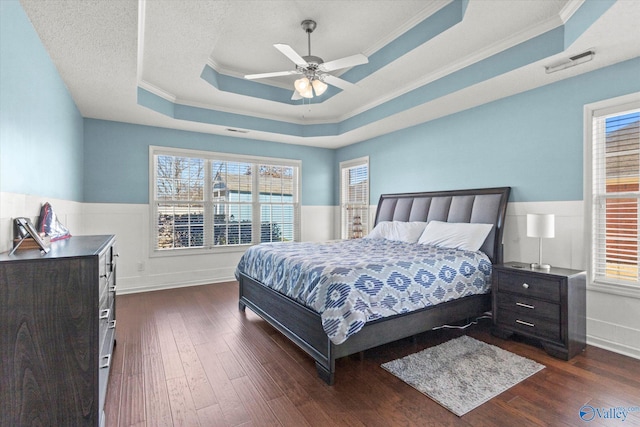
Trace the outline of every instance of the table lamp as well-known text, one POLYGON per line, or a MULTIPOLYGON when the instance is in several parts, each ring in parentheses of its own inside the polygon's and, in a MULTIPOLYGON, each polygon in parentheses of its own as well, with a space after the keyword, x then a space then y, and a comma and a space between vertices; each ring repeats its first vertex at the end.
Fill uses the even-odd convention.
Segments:
POLYGON ((530 264, 532 269, 550 269, 551 265, 542 263, 542 238, 555 238, 555 218, 554 214, 527 214, 527 236, 532 237, 539 238, 539 262, 530 264))

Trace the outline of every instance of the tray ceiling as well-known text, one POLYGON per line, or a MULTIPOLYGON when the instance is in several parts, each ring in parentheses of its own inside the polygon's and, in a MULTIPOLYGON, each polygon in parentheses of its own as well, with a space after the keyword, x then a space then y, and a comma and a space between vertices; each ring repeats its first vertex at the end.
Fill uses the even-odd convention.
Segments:
POLYGON ((298 144, 335 148, 414 125, 640 55, 640 3, 632 0, 585 2, 578 0, 484 0, 250 1, 234 0, 188 1, 166 0, 66 0, 22 0, 21 2, 84 117, 298 144), (246 74, 294 69, 293 64, 272 45, 285 42, 302 55, 307 55, 307 36, 299 26, 303 19, 313 19, 319 24, 311 37, 311 52, 327 61, 359 53, 369 56, 369 63, 340 72, 340 77, 357 85, 353 90, 332 90, 313 100, 290 101, 294 77, 249 81, 242 78, 246 74), (554 74, 545 74, 545 66, 554 65, 589 49, 597 52, 592 61, 554 74))

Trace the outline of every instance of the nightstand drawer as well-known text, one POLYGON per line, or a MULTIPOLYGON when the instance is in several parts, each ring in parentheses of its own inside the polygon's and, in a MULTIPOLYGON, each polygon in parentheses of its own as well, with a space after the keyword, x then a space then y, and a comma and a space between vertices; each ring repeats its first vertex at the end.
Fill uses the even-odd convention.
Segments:
POLYGON ((497 296, 498 310, 508 310, 521 315, 536 318, 543 318, 549 321, 557 323, 560 321, 560 305, 518 295, 499 292, 497 296))
POLYGON ((497 276, 498 292, 508 292, 513 293, 527 297, 540 298, 550 301, 560 303, 560 280, 542 278, 530 275, 512 274, 505 274, 498 271, 497 276))
POLYGON ((503 310, 501 313, 501 317, 499 320, 499 325, 504 326, 514 331, 541 338, 549 339, 555 341, 561 341, 560 329, 560 325, 556 320, 555 322, 538 318, 521 313, 514 312, 509 310, 503 310))

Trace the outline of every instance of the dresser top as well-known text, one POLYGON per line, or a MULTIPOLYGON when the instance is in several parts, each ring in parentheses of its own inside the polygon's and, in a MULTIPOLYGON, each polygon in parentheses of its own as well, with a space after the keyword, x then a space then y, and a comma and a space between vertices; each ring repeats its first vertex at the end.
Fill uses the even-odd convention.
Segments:
POLYGON ((495 266, 495 267, 510 271, 517 272, 521 272, 529 274, 533 273, 537 274, 546 275, 550 275, 566 277, 584 273, 584 270, 578 270, 556 267, 553 266, 549 269, 536 269, 531 267, 530 264, 522 262, 508 262, 503 264, 495 266))
POLYGON ((12 256, 7 252, 0 254, 0 262, 24 260, 35 260, 40 259, 44 260, 51 259, 79 257, 98 255, 115 239, 115 235, 92 235, 90 236, 73 236, 67 239, 56 241, 51 243, 51 250, 46 254, 41 254, 40 249, 17 250, 12 256))

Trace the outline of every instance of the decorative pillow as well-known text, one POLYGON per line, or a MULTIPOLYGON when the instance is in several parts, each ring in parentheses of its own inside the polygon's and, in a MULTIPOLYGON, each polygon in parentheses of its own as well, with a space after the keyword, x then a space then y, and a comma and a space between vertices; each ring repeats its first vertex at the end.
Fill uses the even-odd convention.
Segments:
POLYGON ((400 241, 411 243, 416 243, 423 232, 427 224, 426 222, 413 222, 391 221, 382 221, 376 225, 372 231, 365 237, 372 239, 384 239, 400 241))
POLYGON ((480 249, 493 226, 492 224, 469 223, 451 223, 439 221, 430 221, 419 239, 418 243, 450 248, 461 249, 475 252, 480 249))

